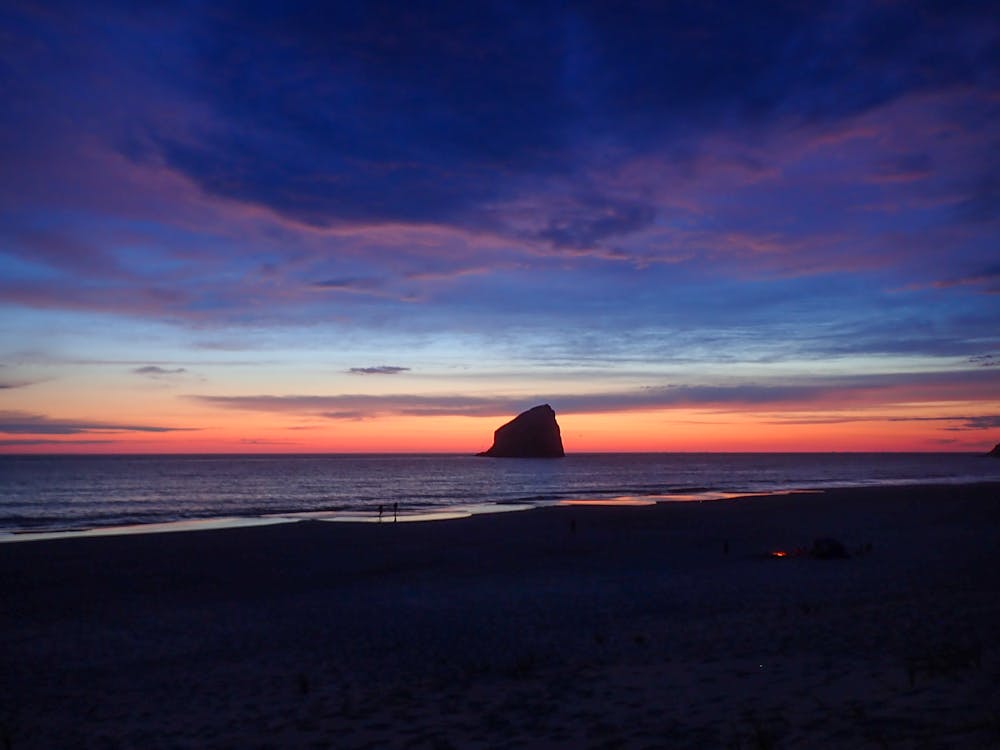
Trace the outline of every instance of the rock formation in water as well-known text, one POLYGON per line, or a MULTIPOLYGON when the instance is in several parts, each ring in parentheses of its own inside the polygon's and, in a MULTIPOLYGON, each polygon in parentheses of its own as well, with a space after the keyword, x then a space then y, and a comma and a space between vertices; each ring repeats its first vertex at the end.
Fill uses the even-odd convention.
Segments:
POLYGON ((495 457, 552 458, 564 457, 565 453, 562 445, 560 429, 556 420, 554 411, 547 403, 525 411, 495 431, 493 446, 488 450, 477 455, 495 457))
POLYGON ((993 457, 1000 458, 1000 442, 986 455, 993 457))

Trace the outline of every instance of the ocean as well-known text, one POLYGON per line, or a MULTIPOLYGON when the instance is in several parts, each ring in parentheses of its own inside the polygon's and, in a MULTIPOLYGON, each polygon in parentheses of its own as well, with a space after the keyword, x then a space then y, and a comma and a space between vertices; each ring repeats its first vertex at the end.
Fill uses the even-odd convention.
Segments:
POLYGON ((24 538, 33 533, 61 533, 117 527, 146 527, 150 524, 262 523, 313 518, 366 521, 389 520, 448 517, 584 500, 612 502, 707 500, 741 494, 852 486, 1000 481, 1000 460, 964 453, 862 453, 720 454, 658 453, 654 454, 574 454, 562 459, 488 459, 465 455, 136 455, 96 456, 0 456, 0 541, 24 538))

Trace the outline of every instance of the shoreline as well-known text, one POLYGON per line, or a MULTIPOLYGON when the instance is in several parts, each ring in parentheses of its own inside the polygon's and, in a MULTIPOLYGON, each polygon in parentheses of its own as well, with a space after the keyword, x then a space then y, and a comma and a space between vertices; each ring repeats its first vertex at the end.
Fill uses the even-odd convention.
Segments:
POLYGON ((568 498, 537 502, 496 502, 473 504, 443 505, 416 510, 405 507, 394 519, 391 506, 380 520, 377 508, 365 509, 304 511, 248 516, 213 516, 124 525, 98 525, 70 528, 0 530, 0 544, 33 542, 67 539, 166 533, 183 533, 317 521, 341 523, 374 523, 450 521, 479 516, 566 506, 635 507, 660 504, 717 502, 785 495, 820 494, 831 491, 873 488, 940 487, 954 487, 996 484, 1000 487, 1000 482, 961 479, 953 481, 893 480, 865 483, 821 485, 765 490, 706 490, 701 492, 568 498))
POLYGON ((421 748, 746 747, 767 738, 771 747, 991 747, 1000 745, 1000 651, 993 645, 1000 625, 1000 483, 830 490, 804 499, 787 495, 702 503, 663 503, 641 507, 571 506, 467 518, 455 523, 341 524, 314 521, 183 534, 145 534, 0 546, 0 580, 7 597, 0 614, 0 740, 17 749, 60 746, 421 748), (770 551, 808 545, 822 536, 868 552, 844 560, 771 559, 770 551))

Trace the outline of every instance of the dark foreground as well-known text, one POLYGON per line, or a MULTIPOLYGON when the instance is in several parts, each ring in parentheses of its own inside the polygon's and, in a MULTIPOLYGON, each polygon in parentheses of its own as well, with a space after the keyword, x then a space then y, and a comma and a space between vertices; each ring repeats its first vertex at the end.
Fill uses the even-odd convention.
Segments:
POLYGON ((622 748, 1000 748, 1000 485, 836 490, 829 493, 636 508, 559 508, 424 524, 347 525, 315 522, 270 527, 0 545, 0 747, 622 748), (854 552, 870 544, 870 551, 842 560, 768 557, 769 551, 806 546, 819 536, 836 537, 854 552))

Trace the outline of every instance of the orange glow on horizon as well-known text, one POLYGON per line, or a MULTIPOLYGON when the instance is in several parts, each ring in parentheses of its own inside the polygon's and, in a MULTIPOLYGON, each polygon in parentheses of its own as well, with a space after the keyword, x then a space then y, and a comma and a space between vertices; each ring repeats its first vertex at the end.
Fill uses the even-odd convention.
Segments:
MULTIPOLYGON (((594 414, 557 414, 566 453, 613 452, 801 452, 986 451, 996 442, 980 432, 947 431, 948 424, 932 420, 902 420, 861 413, 838 422, 835 414, 800 420, 793 414, 706 411, 691 408, 594 414)), ((472 454, 490 447, 494 430, 510 417, 420 416, 384 416, 353 420, 338 420, 283 414, 256 413, 194 408, 160 426, 178 429, 166 432, 93 431, 82 435, 49 437, 34 444, 12 442, 0 448, 4 453, 447 453, 472 454), (203 428, 188 427, 202 422, 203 428)), ((127 419, 119 416, 115 421, 127 424, 127 419)))

